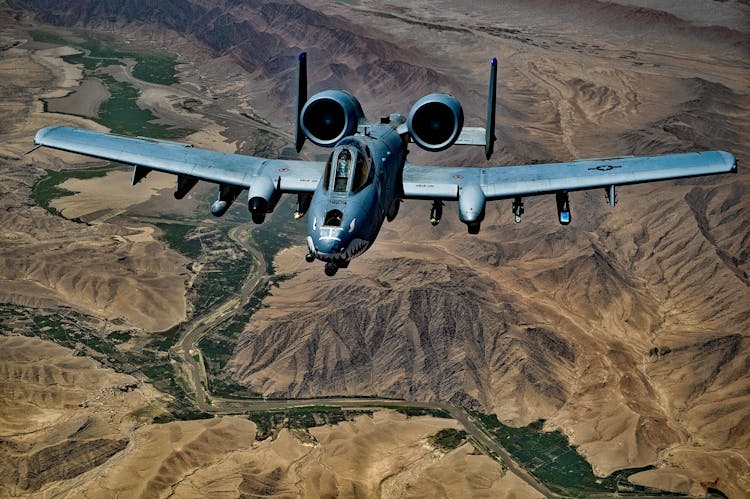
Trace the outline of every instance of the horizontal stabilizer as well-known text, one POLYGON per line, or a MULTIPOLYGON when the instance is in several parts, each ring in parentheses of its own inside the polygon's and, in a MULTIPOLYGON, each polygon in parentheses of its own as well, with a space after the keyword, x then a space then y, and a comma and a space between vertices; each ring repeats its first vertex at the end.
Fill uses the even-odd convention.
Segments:
MULTIPOLYGON (((464 127, 453 145, 467 145, 486 146, 486 130, 482 127, 464 127)), ((409 131, 405 123, 396 130, 401 134, 405 134, 409 131)), ((415 142, 409 134, 409 142, 415 142)))
POLYGON ((467 145, 486 146, 486 130, 482 127, 464 127, 461 132, 454 145, 467 145))

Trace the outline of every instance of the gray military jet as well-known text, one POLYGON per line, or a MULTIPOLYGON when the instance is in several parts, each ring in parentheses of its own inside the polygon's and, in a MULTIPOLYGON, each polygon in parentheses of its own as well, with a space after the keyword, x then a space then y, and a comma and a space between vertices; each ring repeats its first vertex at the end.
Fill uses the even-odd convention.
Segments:
POLYGON ((488 160, 493 152, 495 120, 496 58, 491 63, 486 128, 463 127, 464 116, 460 103, 450 95, 432 93, 416 101, 407 116, 392 114, 375 123, 368 122, 357 99, 347 91, 327 90, 307 98, 306 54, 299 55, 296 148, 299 153, 306 139, 319 146, 334 148, 326 162, 268 159, 199 149, 183 143, 122 136, 66 127, 49 127, 39 130, 34 140, 37 147, 43 146, 133 165, 132 185, 139 183, 152 169, 177 175, 175 198, 181 199, 201 180, 219 184, 218 198, 209 209, 214 216, 222 216, 246 188, 249 211, 254 223, 262 223, 284 193, 297 194, 296 219, 309 212, 306 261, 323 260, 328 277, 347 267, 351 259, 365 252, 374 242, 385 219, 392 221, 397 215, 402 199, 432 200, 430 220, 434 226, 440 222, 444 201, 458 201, 458 215, 470 234, 478 234, 488 200, 511 199, 516 223, 521 221, 524 197, 545 194, 555 194, 559 222, 564 225, 571 222, 569 191, 604 188, 610 206, 616 205, 615 187, 621 185, 738 171, 735 156, 723 151, 700 152, 641 157, 623 157, 581 160, 565 163, 482 168, 418 166, 406 162, 408 143, 413 142, 427 151, 442 151, 455 144, 483 145, 488 160))

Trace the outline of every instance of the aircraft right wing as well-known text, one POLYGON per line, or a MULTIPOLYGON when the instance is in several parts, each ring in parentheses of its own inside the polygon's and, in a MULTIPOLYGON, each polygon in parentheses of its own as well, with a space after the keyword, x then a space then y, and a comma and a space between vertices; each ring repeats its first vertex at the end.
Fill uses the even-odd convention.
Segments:
POLYGON ((184 143, 143 138, 134 138, 93 131, 60 126, 40 129, 33 140, 38 147, 43 146, 133 165, 132 185, 138 184, 152 169, 177 175, 175 198, 182 199, 199 180, 219 184, 219 198, 211 205, 211 212, 217 216, 223 215, 243 190, 248 189, 248 207, 256 223, 262 222, 266 214, 272 211, 282 193, 300 193, 298 204, 309 203, 309 195, 316 189, 325 166, 322 162, 287 160, 278 160, 200 149, 184 143))
POLYGON ((268 178, 281 192, 297 192, 310 193, 314 191, 321 177, 325 164, 320 162, 289 160, 275 160, 237 154, 225 153, 192 147, 190 144, 145 138, 135 138, 106 133, 60 126, 39 129, 34 139, 35 144, 135 166, 134 183, 138 181, 138 167, 142 173, 151 169, 220 184, 225 184, 249 189, 262 178, 268 178))

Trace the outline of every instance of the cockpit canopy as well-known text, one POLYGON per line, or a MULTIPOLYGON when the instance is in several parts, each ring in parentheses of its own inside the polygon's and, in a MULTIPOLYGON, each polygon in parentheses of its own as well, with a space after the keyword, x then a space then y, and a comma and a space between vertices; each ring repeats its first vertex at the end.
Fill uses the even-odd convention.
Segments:
POLYGON ((324 190, 339 194, 354 193, 359 192, 372 181, 372 170, 369 149, 354 141, 345 141, 334 150, 328 160, 324 175, 324 190))

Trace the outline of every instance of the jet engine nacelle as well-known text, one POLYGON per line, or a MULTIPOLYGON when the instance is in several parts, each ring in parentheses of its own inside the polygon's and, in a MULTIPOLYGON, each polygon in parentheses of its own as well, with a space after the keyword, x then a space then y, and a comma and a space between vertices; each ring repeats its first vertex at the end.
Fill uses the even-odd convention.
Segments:
POLYGON ((248 209, 251 213, 252 218, 255 223, 259 224, 263 222, 267 213, 271 213, 280 199, 280 192, 276 185, 268 177, 260 176, 253 180, 248 190, 248 209))
POLYGON ((454 144, 461 132, 464 121, 462 106, 452 95, 432 93, 425 96, 420 99, 412 106, 407 119, 408 130, 414 142, 422 148, 426 150, 435 152, 444 150, 454 144))
POLYGON ((317 145, 324 147, 332 147, 343 138, 355 134, 358 126, 364 119, 364 114, 358 100, 349 92, 338 90, 328 90, 316 94, 307 101, 301 111, 300 126, 305 136, 317 145))

